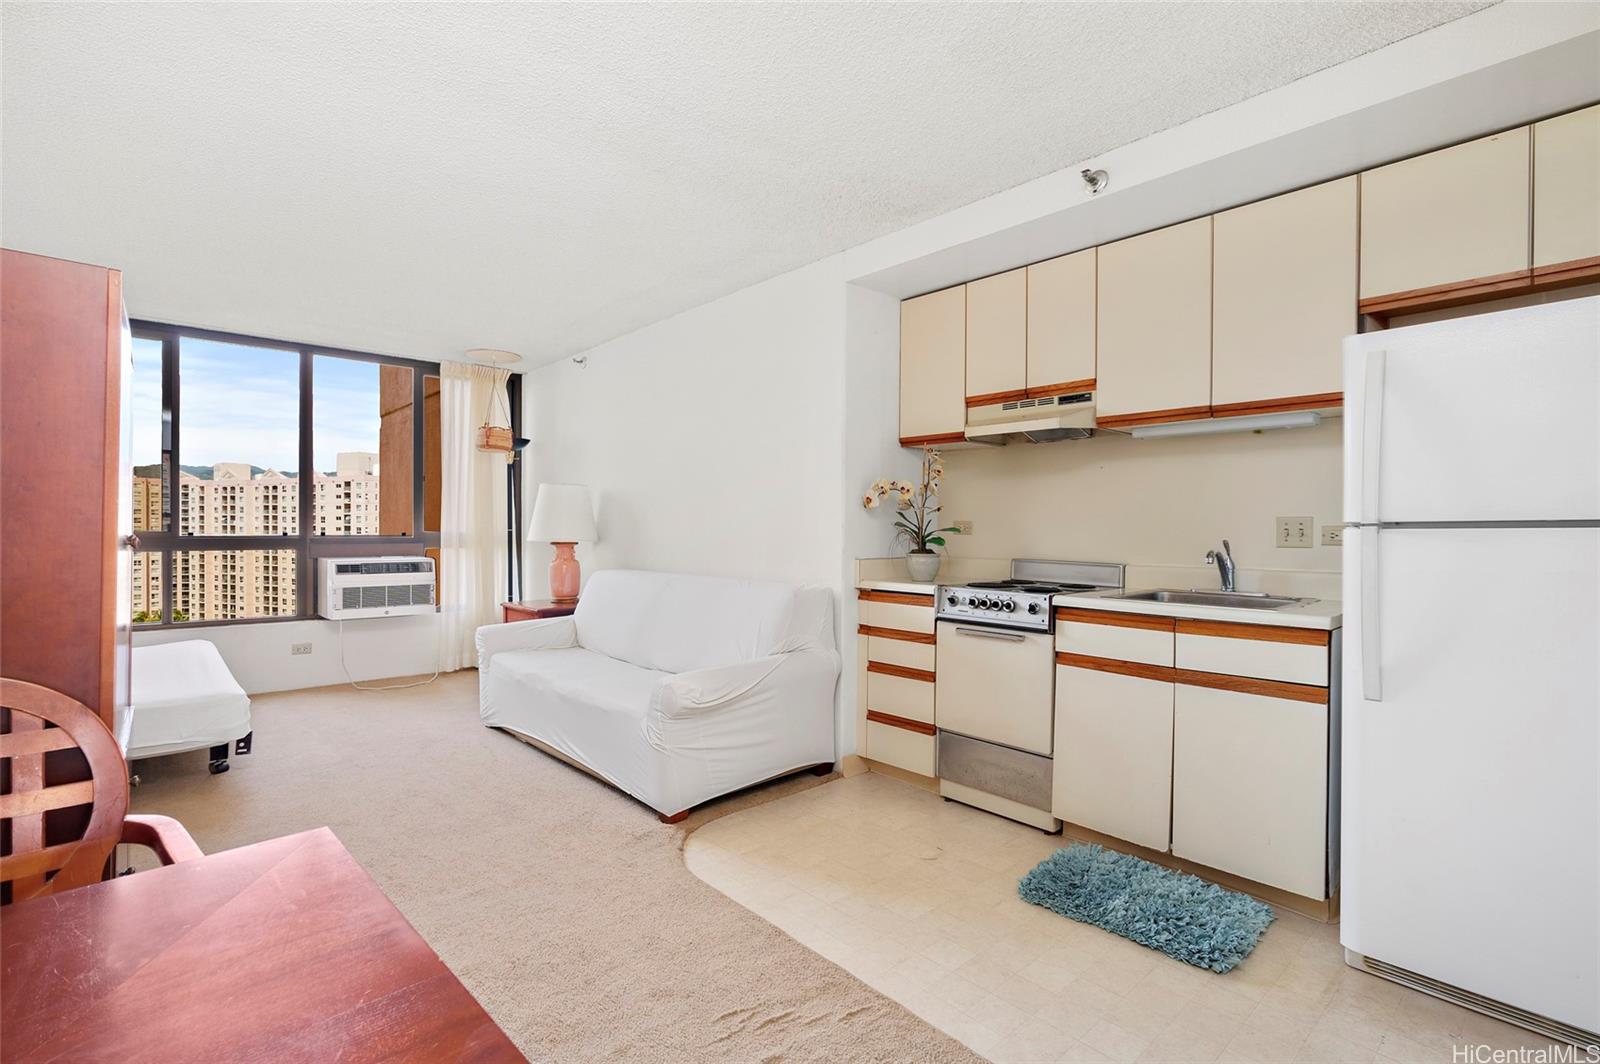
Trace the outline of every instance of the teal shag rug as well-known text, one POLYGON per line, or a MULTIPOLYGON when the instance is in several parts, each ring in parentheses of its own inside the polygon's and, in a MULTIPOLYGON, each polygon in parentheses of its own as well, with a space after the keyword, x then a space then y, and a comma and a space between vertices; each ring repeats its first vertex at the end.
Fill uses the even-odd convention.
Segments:
POLYGON ((1091 924, 1194 966, 1225 974, 1247 957, 1276 915, 1268 905, 1248 896, 1138 858, 1088 843, 1059 849, 1026 874, 1018 885, 1022 899, 1080 922, 1091 924))

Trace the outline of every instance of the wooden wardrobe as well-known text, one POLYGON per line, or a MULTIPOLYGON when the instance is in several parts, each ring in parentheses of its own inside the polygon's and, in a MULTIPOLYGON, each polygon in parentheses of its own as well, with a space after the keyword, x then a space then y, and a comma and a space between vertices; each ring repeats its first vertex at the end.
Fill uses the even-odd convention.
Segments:
MULTIPOLYGON (((132 343, 123 304, 120 271, 10 250, 0 250, 0 674, 55 689, 88 706, 118 735, 126 717, 130 677, 132 506, 127 390, 130 384, 132 343)), ((13 773, 43 773, 47 786, 88 778, 76 749, 0 760, 0 792, 10 792, 13 773)), ((31 819, 25 830, 43 830, 47 842, 87 807, 58 809, 31 819)), ((10 714, 0 709, 0 731, 11 731, 10 714)), ((0 852, 10 852, 12 838, 0 838, 0 852)))

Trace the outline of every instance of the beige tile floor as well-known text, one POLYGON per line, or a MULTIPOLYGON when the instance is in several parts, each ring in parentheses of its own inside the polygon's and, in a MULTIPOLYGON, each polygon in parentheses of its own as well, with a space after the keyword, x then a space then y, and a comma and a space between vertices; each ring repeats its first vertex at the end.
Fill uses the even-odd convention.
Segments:
POLYGON ((720 819, 690 835, 684 851, 689 868, 699 877, 993 1061, 1452 1061, 1453 1046, 1544 1047, 1550 1043, 1515 1028, 1351 969, 1343 962, 1336 929, 1283 911, 1249 958, 1226 976, 1210 973, 1019 900, 1016 888, 1019 877, 1063 841, 956 803, 885 775, 866 772, 720 819))

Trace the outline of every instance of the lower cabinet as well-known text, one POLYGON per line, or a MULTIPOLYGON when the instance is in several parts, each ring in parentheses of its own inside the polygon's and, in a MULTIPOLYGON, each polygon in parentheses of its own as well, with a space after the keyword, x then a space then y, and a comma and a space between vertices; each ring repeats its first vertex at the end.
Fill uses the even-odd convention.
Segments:
POLYGON ((866 724, 866 755, 869 759, 925 776, 933 776, 935 772, 936 739, 933 734, 908 730, 903 727, 874 721, 869 718, 866 724))
POLYGON ((1307 897, 1325 897, 1327 839, 1328 705, 1178 683, 1173 697, 1172 854, 1307 897))
POLYGON ((1055 696, 1056 718, 1052 813, 1065 821, 1160 851, 1168 850, 1172 792, 1174 686, 1173 682, 1099 669, 1058 665, 1055 696))

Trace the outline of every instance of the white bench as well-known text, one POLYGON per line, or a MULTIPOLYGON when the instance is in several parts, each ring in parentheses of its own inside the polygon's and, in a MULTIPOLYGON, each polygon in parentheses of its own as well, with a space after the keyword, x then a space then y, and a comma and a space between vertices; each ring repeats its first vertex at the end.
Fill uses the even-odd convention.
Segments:
POLYGON ((211 773, 228 772, 229 745, 240 756, 251 751, 252 731, 249 697, 234 678, 214 645, 202 639, 133 647, 130 718, 126 755, 128 761, 209 748, 211 773))

